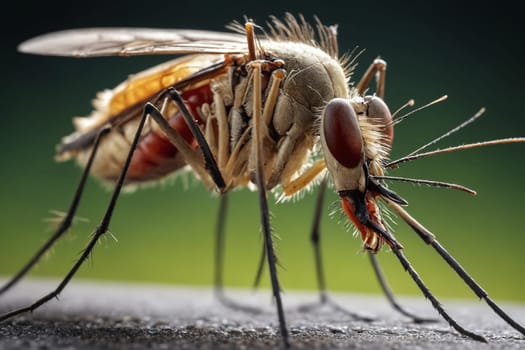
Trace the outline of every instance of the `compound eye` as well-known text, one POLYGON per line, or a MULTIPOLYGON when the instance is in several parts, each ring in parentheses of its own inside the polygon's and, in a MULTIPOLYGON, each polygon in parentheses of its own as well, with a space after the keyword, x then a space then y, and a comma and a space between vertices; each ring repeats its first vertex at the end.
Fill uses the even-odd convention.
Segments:
POLYGON ((346 100, 341 98, 337 98, 331 100, 325 107, 323 118, 322 135, 329 150, 333 157, 342 165, 347 168, 354 168, 359 164, 363 156, 363 141, 356 114, 350 103, 346 100))
POLYGON ((380 98, 376 96, 365 96, 365 102, 368 106, 367 112, 367 116, 372 119, 376 121, 380 125, 384 126, 383 130, 385 144, 392 145, 393 141, 394 134, 394 130, 392 122, 392 117, 388 107, 384 101, 380 98))

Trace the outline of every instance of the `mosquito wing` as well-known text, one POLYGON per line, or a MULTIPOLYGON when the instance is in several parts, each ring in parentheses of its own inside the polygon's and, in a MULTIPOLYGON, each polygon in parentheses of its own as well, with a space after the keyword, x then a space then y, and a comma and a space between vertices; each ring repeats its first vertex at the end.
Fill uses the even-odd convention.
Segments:
POLYGON ((246 37, 241 34, 198 30, 180 29, 123 28, 83 28, 54 32, 35 37, 24 42, 17 47, 19 51, 25 53, 54 56, 81 57, 153 55, 168 54, 209 53, 221 54, 230 53, 243 53, 247 51, 246 37))

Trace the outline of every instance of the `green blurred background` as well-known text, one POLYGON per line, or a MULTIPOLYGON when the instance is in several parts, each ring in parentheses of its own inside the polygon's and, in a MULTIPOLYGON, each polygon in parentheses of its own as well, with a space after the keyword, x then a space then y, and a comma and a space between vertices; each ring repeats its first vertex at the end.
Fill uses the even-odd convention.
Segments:
MULTIPOLYGON (((71 59, 16 54, 16 44, 32 36, 58 29, 92 26, 135 26, 192 28, 221 30, 225 24, 246 14, 262 24, 271 13, 280 16, 285 12, 302 13, 310 20, 315 13, 327 24, 338 23, 341 51, 349 51, 356 47, 367 49, 359 58, 358 77, 378 54, 388 61, 386 100, 393 110, 412 97, 420 105, 447 93, 450 99, 397 126, 393 157, 400 157, 471 116, 483 105, 488 109, 486 115, 474 125, 443 142, 443 146, 510 136, 525 136, 525 123, 522 108, 524 72, 522 62, 523 26, 518 9, 499 1, 496 7, 486 7, 480 3, 459 5, 445 2, 324 2, 290 1, 285 4, 250 1, 210 2, 206 1, 146 2, 128 1, 124 4, 90 1, 76 4, 16 2, 3 22, 0 156, 2 167, 0 189, 0 276, 12 275, 51 234, 43 219, 50 216, 48 209, 66 210, 81 171, 73 162, 60 164, 53 162, 54 148, 62 136, 72 132, 71 117, 90 113, 90 101, 97 91, 115 86, 127 76, 167 59, 162 57, 71 59)), ((391 174, 463 183, 478 190, 476 198, 454 191, 392 183, 392 187, 410 202, 409 211, 432 230, 455 257, 496 299, 525 301, 523 204, 523 158, 525 144, 465 151, 409 163, 391 174)), ((119 241, 107 238, 98 245, 91 261, 80 270, 78 278, 200 285, 212 284, 213 258, 213 233, 218 200, 193 181, 178 180, 172 185, 146 189, 121 197, 110 228, 119 241)), ((281 239, 276 245, 283 268, 279 271, 284 289, 316 289, 312 250, 308 238, 315 195, 308 195, 300 201, 271 205, 274 229, 281 239)), ((365 255, 360 250, 360 242, 335 219, 329 218, 328 212, 337 205, 335 194, 329 193, 322 228, 328 283, 330 290, 381 293, 365 255)), ((226 284, 233 286, 249 286, 253 280, 260 249, 259 217, 255 194, 244 190, 232 193, 228 226, 226 284)), ((88 218, 90 223, 79 223, 33 271, 32 276, 63 276, 79 253, 105 210, 110 193, 91 179, 77 216, 88 218)), ((452 271, 401 222, 396 227, 397 238, 405 245, 405 253, 438 297, 474 297, 452 271)), ((391 252, 385 251, 379 256, 394 290, 399 294, 420 294, 391 252)), ((265 271, 264 286, 270 285, 265 271)))

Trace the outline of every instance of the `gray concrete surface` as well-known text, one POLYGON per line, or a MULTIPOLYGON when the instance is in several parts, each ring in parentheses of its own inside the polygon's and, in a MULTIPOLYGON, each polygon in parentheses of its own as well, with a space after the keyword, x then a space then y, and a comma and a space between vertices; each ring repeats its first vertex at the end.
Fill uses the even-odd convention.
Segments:
MULTIPOLYGON (((245 349, 281 348, 275 312, 268 291, 255 293, 241 290, 229 290, 229 295, 237 301, 262 308, 261 312, 256 314, 234 310, 217 303, 211 289, 173 286, 120 284, 83 281, 74 281, 61 295, 59 301, 54 300, 32 314, 19 317, 0 324, 0 349, 245 349)), ((462 325, 483 335, 489 340, 488 344, 476 342, 459 335, 443 321, 431 324, 414 324, 392 310, 383 297, 347 294, 333 294, 333 298, 344 307, 376 319, 372 322, 357 321, 346 314, 328 307, 319 308, 308 312, 298 312, 297 307, 316 300, 315 293, 285 292, 284 299, 294 348, 303 349, 525 349, 525 338, 501 321, 485 304, 474 301, 445 301, 446 308, 462 325)), ((0 298, 0 313, 24 304, 54 287, 55 281, 29 280, 0 298)), ((401 302, 411 310, 425 316, 435 317, 435 313, 423 298, 400 298, 401 302)), ((503 307, 518 320, 525 324, 525 305, 502 303, 503 307)))

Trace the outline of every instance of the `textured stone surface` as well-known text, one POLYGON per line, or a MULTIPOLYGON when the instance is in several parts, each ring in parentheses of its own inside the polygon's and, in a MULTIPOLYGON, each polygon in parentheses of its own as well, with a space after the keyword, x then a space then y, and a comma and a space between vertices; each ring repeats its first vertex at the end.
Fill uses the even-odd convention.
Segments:
MULTIPOLYGON (((280 348, 281 344, 277 327, 277 320, 269 293, 265 291, 253 294, 249 291, 231 290, 228 295, 238 302, 262 308, 258 314, 235 310, 224 306, 215 300, 212 289, 169 286, 99 283, 75 281, 61 295, 59 301, 54 300, 32 314, 21 316, 0 324, 0 349, 140 349, 144 348, 167 349, 229 349, 280 348)), ((333 298, 342 306, 358 313, 376 318, 373 322, 358 321, 341 311, 326 306, 305 312, 298 311, 298 306, 315 301, 317 296, 312 293, 286 292, 284 300, 294 348, 397 349, 525 349, 525 338, 504 323, 483 303, 467 301, 445 301, 445 307, 462 325, 485 336, 490 343, 482 344, 460 336, 443 321, 430 324, 415 324, 393 311, 383 297, 346 294, 334 294, 333 298)), ((24 283, 0 299, 0 312, 22 305, 52 289, 55 283, 51 281, 32 280, 24 283)), ((422 316, 435 317, 436 314, 423 298, 399 298, 403 305, 422 316)), ((520 322, 525 323, 525 305, 504 303, 503 307, 520 322)))

